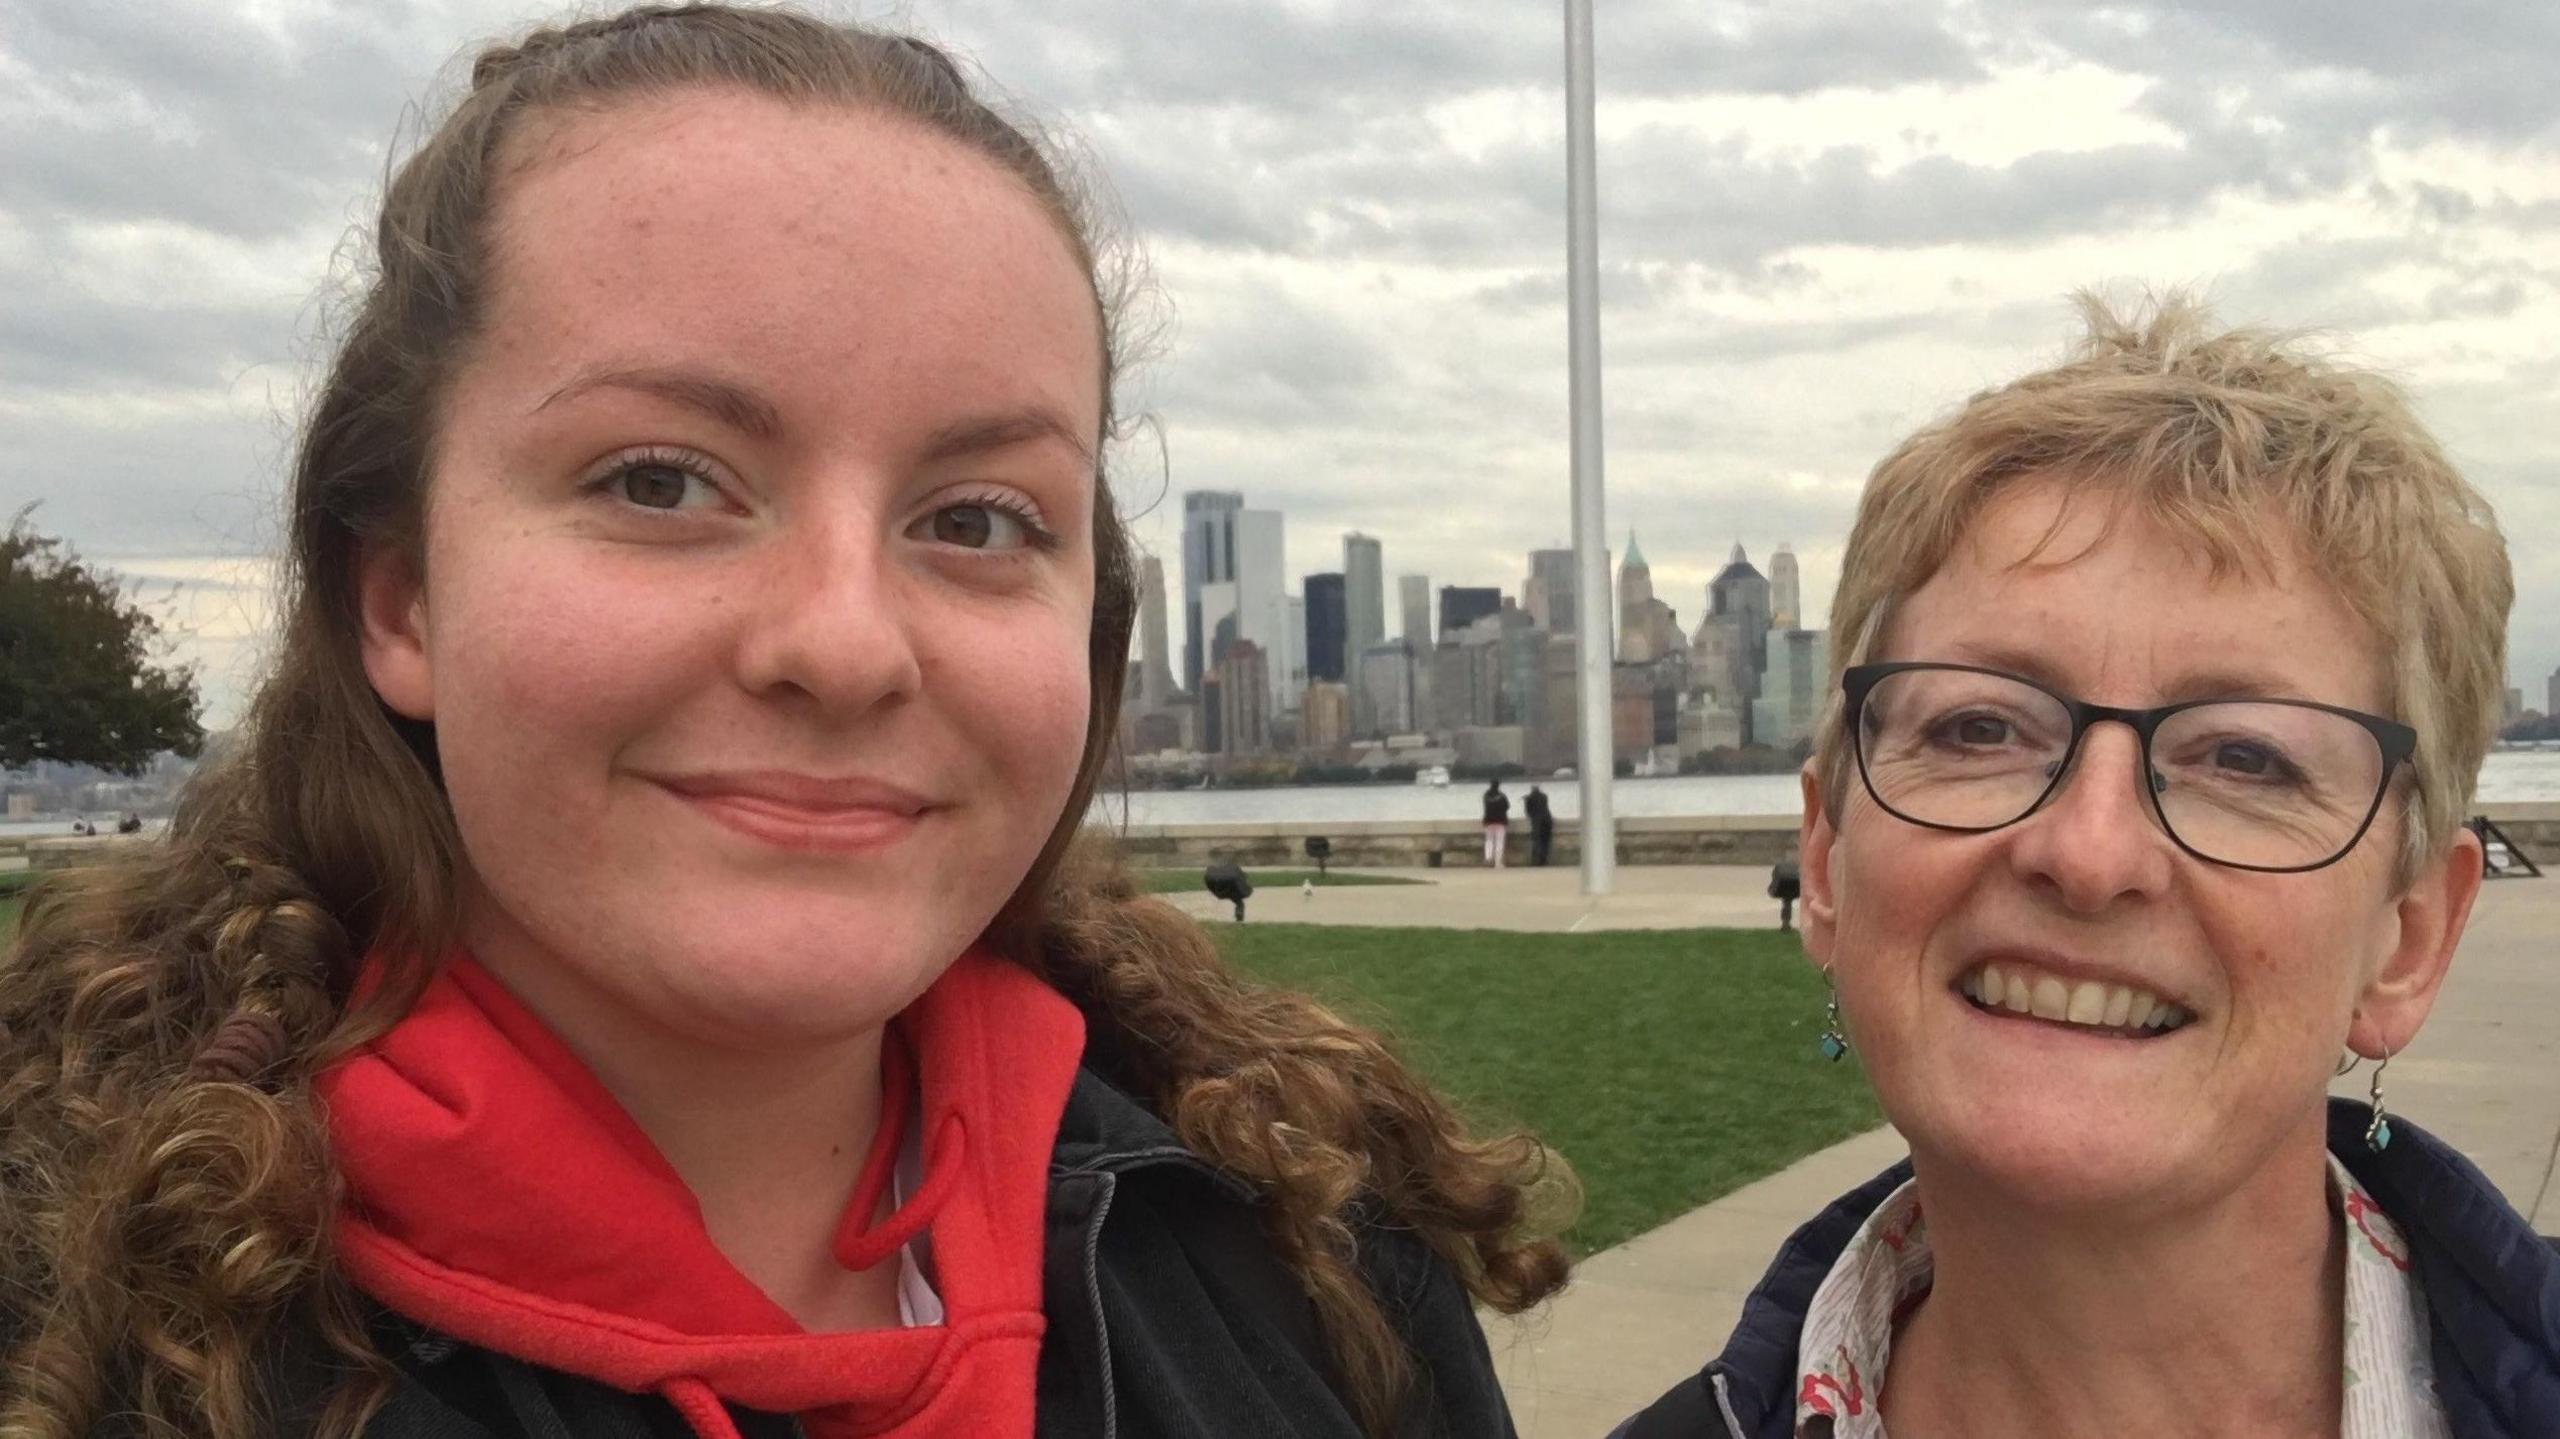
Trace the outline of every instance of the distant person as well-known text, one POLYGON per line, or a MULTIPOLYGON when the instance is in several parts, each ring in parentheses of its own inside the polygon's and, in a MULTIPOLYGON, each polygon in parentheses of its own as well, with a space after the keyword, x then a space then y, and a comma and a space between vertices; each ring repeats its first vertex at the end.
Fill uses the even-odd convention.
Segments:
POLYGON ((1077 839, 1114 747, 1140 572, 1109 478, 1125 270, 1076 183, 975 84, 976 67, 916 38, 758 4, 634 7, 488 47, 392 173, 290 474, 278 650, 231 751, 195 774, 164 840, 54 875, 0 960, 0 1434, 84 1436, 1014 1439, 1074 1435, 1367 1439, 1512 1432, 1476 1307, 1518 1311, 1562 1283, 1533 1141, 1473 1136, 1455 1108, 1366 1028, 1230 968, 1202 928, 1077 839))
POLYGON ((96 832, 94 826, 83 817, 76 817, 70 832, 75 836, 93 836, 96 832))
POLYGON ((1504 867, 1510 800, 1501 787, 1500 779, 1496 778, 1490 782, 1482 798, 1482 825, 1484 844, 1484 864, 1497 870, 1504 867))
POLYGON ((1532 866, 1543 867, 1549 865, 1554 829, 1554 822, 1549 799, 1543 790, 1534 783, 1523 800, 1523 809, 1530 826, 1532 866))
POLYGON ((1853 1052, 1910 1157, 1816 1211, 1779 1250, 1718 1357, 1616 1433, 1619 1439, 2149 1435, 2361 1439, 2549 1439, 2560 1431, 2560 1257, 2466 1157, 2384 1105, 2388 1061, 2409 1049, 2435 1004, 2482 883, 2481 839, 2463 823, 2503 694, 2512 573, 2492 512, 2389 383, 2262 331, 2225 332, 2176 296, 2130 316, 2086 300, 2087 333, 2065 363, 1975 397, 1901 443, 1872 471, 1841 561, 1831 631, 1848 643, 1802 782, 1803 949, 1831 984, 1819 1052, 1853 1052), (2331 1096, 2336 1074, 2369 1062, 2371 1103, 2331 1096))
POLYGON ((117 824, 117 833, 122 834, 132 834, 139 833, 143 827, 141 819, 135 814, 129 813, 117 824))

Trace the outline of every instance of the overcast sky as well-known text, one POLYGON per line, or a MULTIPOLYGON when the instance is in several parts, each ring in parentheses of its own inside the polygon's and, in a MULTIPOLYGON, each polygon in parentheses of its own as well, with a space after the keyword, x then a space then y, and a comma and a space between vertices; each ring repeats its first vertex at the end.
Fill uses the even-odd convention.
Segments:
MULTIPOLYGON (((2200 286, 2229 320, 2331 329, 2402 380, 2506 525, 2520 581, 2512 668, 2536 706, 2560 648, 2560 106, 2560 7, 2538 0, 2150 3, 1763 4, 1598 0, 1599 145, 1611 547, 1639 533, 1660 593, 1689 625, 1728 548, 1794 541, 1818 620, 1863 474, 1897 437, 1975 390, 2053 358, 2068 333, 2064 293, 2081 284, 2200 286)), ((1544 0, 1316 4, 1273 0, 920 0, 829 11, 910 26, 973 59, 1027 110, 1083 138, 1145 245, 1171 321, 1131 399, 1159 418, 1166 449, 1121 457, 1123 501, 1179 583, 1173 524, 1183 488, 1228 488, 1287 514, 1291 574, 1340 568, 1342 530, 1379 535, 1389 573, 1518 589, 1527 550, 1568 539, 1560 5, 1544 0)), ((253 675, 279 474, 311 365, 326 341, 333 255, 372 207, 387 150, 452 83, 475 44, 558 13, 480 0, 10 0, 0 12, 0 428, 14 462, 0 476, 0 513, 40 498, 39 524, 172 598, 220 725, 253 675)))

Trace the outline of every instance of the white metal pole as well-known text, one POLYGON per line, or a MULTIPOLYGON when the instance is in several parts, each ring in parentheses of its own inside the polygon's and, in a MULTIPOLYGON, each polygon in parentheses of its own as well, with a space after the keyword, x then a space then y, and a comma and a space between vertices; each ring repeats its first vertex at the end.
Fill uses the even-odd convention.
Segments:
POLYGON ((1580 763, 1578 767, 1583 891, 1587 895, 1608 894, 1613 887, 1615 860, 1610 630, 1613 593, 1608 572, 1603 478, 1597 261, 1592 0, 1566 0, 1566 49, 1570 391, 1580 763))

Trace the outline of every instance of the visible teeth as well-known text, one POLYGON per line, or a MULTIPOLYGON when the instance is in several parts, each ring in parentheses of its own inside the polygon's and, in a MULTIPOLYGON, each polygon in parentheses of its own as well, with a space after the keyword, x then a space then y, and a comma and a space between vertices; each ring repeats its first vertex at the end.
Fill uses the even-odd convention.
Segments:
POLYGON ((2032 1012, 2036 1017, 2046 1019, 2064 1019, 2068 1011, 2068 997, 2066 988, 2060 980, 2049 976, 2036 978, 2032 990, 2032 1012))
POLYGON ((2072 989, 2066 1016, 2069 1022, 2076 1024, 2095 1024, 2101 1021, 2108 1001, 2107 986, 2093 982, 2083 982, 2072 989))
POLYGON ((2089 981, 2073 982, 2016 965, 1985 964, 1961 980, 1959 991, 1984 1006, 2076 1025, 2165 1032, 2181 1027, 2196 1018, 2191 1012, 2137 988, 2089 981))

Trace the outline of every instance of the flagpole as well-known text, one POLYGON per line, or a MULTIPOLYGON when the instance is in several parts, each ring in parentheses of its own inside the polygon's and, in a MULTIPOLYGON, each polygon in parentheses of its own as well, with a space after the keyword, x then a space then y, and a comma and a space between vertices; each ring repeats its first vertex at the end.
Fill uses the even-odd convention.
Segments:
POLYGON ((1608 573, 1604 495, 1598 314, 1592 0, 1566 0, 1566 57, 1570 396, 1574 551, 1576 556, 1576 608, 1580 834, 1583 893, 1595 896, 1610 893, 1614 883, 1616 830, 1613 803, 1611 587, 1608 573))

